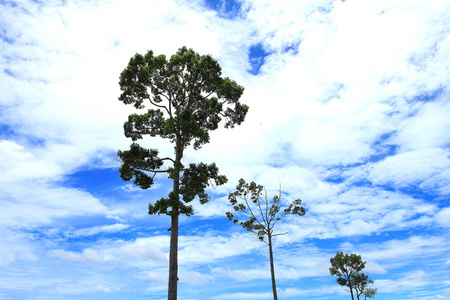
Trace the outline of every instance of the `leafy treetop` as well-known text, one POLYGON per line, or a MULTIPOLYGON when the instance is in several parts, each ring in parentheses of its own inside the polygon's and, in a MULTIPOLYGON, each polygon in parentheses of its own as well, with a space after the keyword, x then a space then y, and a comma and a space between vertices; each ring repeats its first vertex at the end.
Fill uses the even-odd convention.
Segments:
POLYGON ((342 252, 337 252, 336 256, 331 258, 330 262, 332 266, 329 270, 331 275, 338 276, 337 281, 339 285, 348 287, 351 294, 352 299, 354 299, 354 291, 358 300, 361 294, 365 294, 365 298, 372 298, 377 290, 372 288, 369 288, 368 285, 374 283, 367 274, 361 272, 365 267, 366 262, 362 260, 361 256, 356 254, 345 254, 341 251, 342 252))
POLYGON ((174 189, 167 198, 162 198, 153 205, 149 203, 149 214, 193 214, 193 207, 184 205, 198 196, 202 204, 210 199, 204 190, 212 180, 217 186, 227 182, 226 177, 218 174, 218 169, 215 164, 191 164, 186 168, 181 162, 185 149, 191 144, 196 150, 210 141, 209 131, 216 130, 221 120, 225 120, 224 128, 231 128, 242 123, 249 108, 239 102, 244 88, 229 78, 221 76, 221 68, 217 61, 209 55, 201 55, 183 46, 168 60, 165 55, 155 56, 151 50, 144 55, 138 54, 131 58, 127 67, 121 74, 119 83, 122 91, 119 100, 138 109, 144 109, 147 105, 151 106, 146 112, 131 114, 124 125, 125 136, 133 140, 129 150, 117 152, 123 163, 119 169, 122 179, 132 182, 145 190, 152 186, 154 177, 159 173, 166 173, 175 182, 174 189), (136 141, 146 136, 166 138, 175 144, 175 157, 160 157, 158 149, 143 149, 136 141), (171 167, 163 168, 169 162, 171 167))
POLYGON ((233 207, 235 214, 228 212, 226 214, 229 220, 240 225, 248 231, 257 236, 260 241, 267 243, 264 238, 265 236, 272 237, 287 233, 275 234, 273 230, 276 223, 284 219, 286 215, 291 214, 301 216, 305 216, 305 209, 302 205, 302 200, 298 199, 293 201, 285 208, 281 211, 280 203, 281 197, 281 189, 279 195, 272 198, 272 202, 267 198, 267 194, 265 191, 265 198, 261 197, 263 194, 264 187, 253 182, 246 183, 244 179, 240 179, 235 192, 229 194, 229 200, 233 207), (248 216, 248 219, 244 221, 239 221, 237 213, 242 213, 248 216))

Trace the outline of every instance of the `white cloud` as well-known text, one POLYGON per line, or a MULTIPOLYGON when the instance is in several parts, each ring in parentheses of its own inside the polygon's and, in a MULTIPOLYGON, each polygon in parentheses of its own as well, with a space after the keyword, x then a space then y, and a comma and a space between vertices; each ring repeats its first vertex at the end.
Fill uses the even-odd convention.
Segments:
POLYGON ((76 230, 68 235, 78 237, 85 236, 90 236, 95 235, 101 233, 113 233, 129 228, 129 224, 122 224, 118 223, 116 224, 100 226, 96 226, 89 228, 85 228, 76 230))
POLYGON ((420 288, 429 284, 430 283, 425 271, 415 271, 411 272, 400 278, 395 280, 389 279, 385 279, 375 280, 374 287, 378 288, 378 292, 385 293, 399 293, 403 291, 408 291, 420 289, 420 288))
POLYGON ((358 187, 360 188, 353 187, 352 189, 330 197, 312 199, 305 202, 307 206, 307 214, 302 218, 298 218, 292 219, 291 224, 285 228, 299 237, 289 237, 295 240, 301 236, 327 238, 332 238, 349 236, 368 235, 384 231, 397 230, 404 228, 427 225, 433 222, 432 215, 436 212, 436 207, 423 201, 414 199, 408 196, 374 188, 358 187), (305 228, 305 224, 309 224, 305 228))
POLYGON ((229 268, 225 268, 219 267, 217 268, 212 268, 211 270, 211 274, 215 275, 213 276, 225 277, 233 279, 239 281, 248 281, 251 279, 245 275, 242 271, 238 270, 232 270, 229 268))
MULTIPOLYGON (((134 241, 126 244, 122 246, 116 250, 114 252, 120 255, 125 255, 125 256, 141 260, 146 260, 150 259, 159 262, 166 262, 168 259, 165 253, 160 250, 160 245, 154 244, 153 239, 149 238, 139 238, 134 241)), ((167 240, 166 238, 163 239, 167 240)))
POLYGON ((216 235, 212 232, 209 232, 204 235, 190 236, 179 236, 179 258, 181 262, 182 260, 184 265, 195 265, 211 263, 225 258, 252 252, 260 248, 262 243, 251 235, 246 233, 229 236, 216 235))
POLYGON ((142 276, 143 279, 147 279, 152 281, 153 282, 162 283, 167 284, 168 280, 167 274, 167 270, 165 269, 163 270, 161 269, 157 271, 148 271, 143 273, 142 276))
POLYGON ((184 282, 190 284, 198 285, 202 285, 206 284, 210 282, 209 276, 207 276, 204 274, 186 269, 182 268, 181 268, 179 272, 179 278, 181 282, 184 282))
POLYGON ((314 289, 306 289, 292 288, 288 288, 284 290, 280 290, 280 294, 279 292, 280 297, 299 297, 303 296, 310 297, 319 297, 319 295, 324 295, 331 294, 335 296, 338 295, 348 295, 348 293, 341 287, 336 284, 332 286, 325 286, 314 289))
POLYGON ((410 236, 409 238, 403 239, 393 239, 377 244, 368 244, 357 247, 360 253, 364 253, 363 257, 370 261, 376 261, 381 266, 389 271, 392 269, 401 267, 412 262, 412 260, 424 259, 428 257, 431 257, 448 249, 450 245, 447 241, 446 237, 432 236, 410 236))
POLYGON ((383 267, 375 262, 371 261, 367 261, 367 263, 365 267, 364 272, 379 274, 385 274, 388 272, 383 267))
POLYGON ((273 298, 273 294, 271 292, 261 293, 263 292, 258 293, 254 293, 250 292, 246 293, 244 292, 240 292, 242 293, 234 293, 224 294, 213 297, 213 299, 217 300, 226 299, 269 299, 273 298))
POLYGON ((36 239, 30 234, 12 231, 6 227, 1 226, 0 237, 0 244, 5 246, 0 247, 0 255, 2 258, 0 265, 4 267, 16 262, 17 261, 35 261, 39 259, 39 251, 33 242, 36 239))
MULTIPOLYGON (((378 274, 409 264, 414 260, 440 257, 449 250, 444 236, 434 236, 435 224, 448 228, 448 209, 441 200, 450 193, 448 150, 448 96, 450 39, 448 35, 449 1, 287 1, 251 0, 241 1, 242 9, 235 20, 225 19, 201 6, 202 0, 191 2, 160 0, 123 2, 114 0, 93 2, 67 1, 62 5, 53 2, 15 1, 16 8, 2 3, 0 23, 0 64, 1 116, 0 149, 0 222, 2 227, 1 243, 12 246, 0 250, 8 266, 20 267, 20 262, 37 264, 43 251, 61 248, 57 238, 90 237, 96 241, 84 239, 83 252, 53 250, 49 253, 64 260, 100 263, 112 268, 131 268, 153 283, 144 287, 158 295, 165 291, 166 269, 169 237, 154 234, 155 221, 147 232, 137 232, 148 201, 118 201, 121 195, 93 196, 90 190, 83 191, 71 188, 65 177, 82 167, 99 168, 109 165, 117 149, 126 149, 130 141, 123 137, 121 126, 132 109, 119 102, 118 76, 132 55, 152 49, 157 54, 173 54, 179 46, 186 45, 201 53, 210 53, 220 61, 224 73, 246 87, 242 100, 251 107, 245 124, 232 130, 219 130, 212 135, 211 143, 198 152, 187 151, 185 161, 215 161, 230 180, 228 184, 213 191, 213 201, 203 206, 195 205, 196 215, 181 225, 189 229, 201 219, 216 223, 230 207, 225 196, 242 177, 277 189, 280 182, 290 198, 302 198, 307 208, 305 218, 292 218, 278 228, 289 233, 276 239, 279 256, 277 263, 280 279, 295 280, 328 275, 329 249, 309 249, 306 256, 301 254, 307 242, 352 241, 354 249, 367 255, 369 261, 367 269, 378 274), (268 54, 258 76, 249 75, 248 47, 261 43, 268 54), (82 228, 69 220, 94 216, 116 218, 120 223, 112 225, 96 224, 82 228), (410 186, 440 196, 432 201, 391 191, 410 186), (99 233, 126 230, 128 226, 137 230, 130 232, 130 241, 104 240, 99 233), (359 245, 358 237, 376 240, 381 237, 386 242, 359 245), (297 254, 290 267, 287 262, 290 254, 282 252, 284 246, 297 254), (127 212, 134 213, 142 204, 144 212, 124 221, 127 212), (76 228, 62 229, 63 220, 76 228), (423 236, 413 236, 415 230, 423 230, 423 236), (36 229, 38 233, 22 233, 36 229)), ((223 231, 180 237, 180 260, 185 264, 180 270, 189 283, 207 283, 222 276, 237 280, 268 277, 266 262, 224 268, 218 264, 226 259, 232 261, 254 255, 267 257, 265 245, 236 226, 233 236, 225 225, 223 231), (211 264, 211 272, 198 271, 206 264, 211 264)), ((48 287, 58 286, 59 294, 115 291, 107 279, 99 277, 77 280, 75 271, 71 279, 46 281, 48 287)), ((281 289, 286 297, 313 297, 329 293, 345 295, 341 288, 324 286, 316 289, 281 289)), ((427 275, 418 271, 398 282, 386 281, 386 290, 392 290, 397 283, 404 292, 410 288, 406 281, 415 279, 432 284, 427 275)), ((259 299, 271 297, 271 293, 229 294, 216 296, 220 299, 246 297, 259 299)), ((157 139, 143 141, 146 146, 157 147, 170 154, 174 147, 157 139)), ((127 197, 135 197, 136 190, 125 184, 122 189, 130 192, 127 197)), ((41 286, 29 280, 30 290, 41 286)), ((22 290, 25 285, 16 283, 13 287, 22 290)), ((151 194, 140 192, 139 200, 151 194)), ((158 185, 152 192, 159 195, 158 185)))
POLYGON ((100 202, 99 199, 93 197, 91 194, 74 189, 66 188, 48 184, 44 182, 34 181, 23 181, 19 184, 11 184, 5 187, 0 193, 3 210, 0 213, 0 224, 17 228, 24 228, 42 225, 46 224, 50 224, 59 218, 72 216, 93 215, 104 215, 108 213, 107 207, 100 202), (20 185, 27 185, 25 189, 20 185))
POLYGON ((373 169, 371 170, 368 178, 375 184, 394 184, 395 186, 402 187, 419 184, 425 182, 425 187, 435 188, 448 185, 448 181, 440 175, 447 170, 450 165, 450 160, 448 157, 448 151, 440 148, 429 148, 401 153, 388 157, 382 161, 373 165, 373 169))
POLYGON ((102 264, 104 261, 103 257, 96 251, 91 249, 86 249, 81 253, 76 253, 71 251, 67 251, 58 249, 57 250, 53 250, 48 253, 51 257, 52 256, 65 260, 73 261, 88 262, 96 264, 102 264))
POLYGON ((449 207, 441 209, 435 216, 437 223, 444 227, 450 227, 450 207, 449 207))
MULTIPOLYGON (((430 96, 431 97, 436 97, 440 100, 431 102, 427 102, 422 105, 418 106, 413 116, 402 121, 399 125, 398 130, 392 139, 392 142, 399 145, 402 151, 411 151, 430 148, 445 147, 450 141, 450 134, 448 130, 450 127, 450 123, 447 112, 450 110, 450 103, 448 100, 449 96, 446 92, 444 95, 430 96)), ((435 91, 435 93, 439 93, 439 91, 435 91)))

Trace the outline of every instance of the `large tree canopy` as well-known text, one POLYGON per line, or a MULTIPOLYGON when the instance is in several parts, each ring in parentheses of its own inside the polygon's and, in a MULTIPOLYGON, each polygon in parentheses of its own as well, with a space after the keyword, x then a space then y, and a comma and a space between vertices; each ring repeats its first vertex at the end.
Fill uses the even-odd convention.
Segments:
POLYGON ((137 54, 130 59, 128 66, 121 74, 119 81, 122 92, 119 100, 143 110, 147 105, 151 107, 144 113, 130 115, 124 125, 124 135, 136 141, 146 136, 167 138, 175 144, 175 157, 160 157, 158 149, 145 149, 135 142, 131 144, 130 150, 117 152, 123 163, 120 169, 121 177, 125 180, 131 180, 143 189, 150 187, 156 174, 166 172, 173 180, 178 172, 183 172, 178 194, 183 196, 181 203, 178 195, 170 195, 149 206, 149 214, 185 214, 190 216, 193 212, 192 207, 184 205, 199 196, 201 202, 205 204, 210 198, 203 192, 211 178, 218 185, 225 183, 227 177, 218 175, 218 170, 215 164, 191 164, 186 168, 181 163, 184 149, 191 144, 196 149, 209 142, 210 138, 209 132, 218 128, 219 122, 223 119, 226 128, 241 124, 249 108, 239 102, 244 88, 232 80, 221 76, 221 68, 217 61, 209 55, 201 55, 183 46, 168 61, 165 55, 154 56, 153 51, 148 51, 146 55, 137 54), (172 166, 161 170, 165 162, 171 162, 172 166))

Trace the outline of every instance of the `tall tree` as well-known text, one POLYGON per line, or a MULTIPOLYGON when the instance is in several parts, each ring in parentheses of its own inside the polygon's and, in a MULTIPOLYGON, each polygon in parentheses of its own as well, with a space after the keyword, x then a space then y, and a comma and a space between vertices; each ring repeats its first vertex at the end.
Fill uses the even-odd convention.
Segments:
POLYGON ((185 167, 182 163, 185 148, 191 146, 196 150, 210 141, 209 132, 217 129, 219 123, 223 118, 225 128, 231 128, 243 122, 248 110, 248 106, 241 104, 239 100, 243 92, 244 88, 231 79, 222 76, 220 64, 211 55, 201 55, 183 46, 168 60, 165 55, 155 56, 151 50, 144 55, 138 54, 131 58, 126 68, 122 71, 119 82, 122 93, 119 100, 138 109, 144 109, 146 105, 152 107, 140 114, 131 114, 124 125, 125 136, 133 140, 129 150, 117 152, 123 164, 119 168, 121 179, 132 182, 143 189, 151 188, 157 173, 166 173, 173 182, 173 189, 168 196, 148 205, 149 214, 165 214, 171 216, 171 231, 169 265, 168 300, 177 300, 178 260, 178 225, 180 213, 189 216, 193 214, 193 208, 189 203, 197 197, 202 205, 210 199, 204 190, 211 184, 221 185, 227 181, 226 177, 219 174, 215 164, 197 163, 185 167), (175 145, 173 156, 169 155, 160 156, 158 149, 145 149, 135 142, 145 136, 165 138, 175 145))
POLYGON ((360 272, 364 269, 366 262, 362 260, 361 256, 356 254, 345 254, 342 252, 337 252, 336 256, 331 258, 330 262, 332 266, 329 270, 331 275, 338 276, 337 281, 339 285, 348 287, 351 295, 352 300, 354 300, 354 294, 357 298, 359 300, 361 294, 365 294, 367 297, 372 298, 376 292, 376 289, 372 289, 368 287, 368 284, 372 284, 373 282, 367 274, 360 272))
POLYGON ((235 192, 229 194, 228 198, 234 209, 235 213, 227 212, 226 214, 229 220, 240 225, 248 231, 258 237, 261 242, 265 242, 269 247, 269 252, 272 287, 274 300, 278 300, 277 296, 273 255, 272 238, 276 236, 287 234, 287 232, 283 233, 274 233, 274 226, 289 214, 301 216, 305 216, 305 208, 301 206, 302 202, 300 199, 292 201, 289 206, 281 209, 281 187, 279 191, 279 195, 275 196, 271 200, 267 198, 267 193, 262 185, 258 185, 254 182, 246 183, 244 179, 240 179, 235 192), (244 218, 245 221, 238 220, 244 218), (264 189, 264 198, 262 196, 264 189))

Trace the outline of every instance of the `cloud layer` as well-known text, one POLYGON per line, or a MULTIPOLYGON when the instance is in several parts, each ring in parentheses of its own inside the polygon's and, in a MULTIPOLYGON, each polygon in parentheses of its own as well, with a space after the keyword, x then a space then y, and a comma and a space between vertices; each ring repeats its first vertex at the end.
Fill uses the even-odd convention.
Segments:
MULTIPOLYGON (((166 0, 136 1, 37 1, 19 0, 0 3, 0 167, 0 245, 1 263, 0 299, 38 299, 79 297, 118 299, 135 294, 163 298, 166 294, 169 221, 165 216, 146 216, 146 203, 167 195, 171 183, 162 177, 150 191, 138 191, 118 178, 116 150, 127 148, 130 142, 122 134, 122 123, 133 110, 119 102, 118 77, 132 55, 150 50, 170 56, 183 44, 202 54, 210 53, 221 63, 224 73, 246 88, 242 100, 251 107, 245 123, 232 130, 219 129, 211 135, 211 142, 199 151, 188 150, 184 162, 215 162, 230 181, 226 185, 209 190, 213 200, 205 205, 194 204, 195 216, 180 221, 180 290, 187 299, 199 299, 199 285, 203 289, 202 299, 271 299, 266 245, 226 221, 223 213, 230 209, 226 196, 241 178, 258 181, 273 195, 282 184, 284 203, 300 197, 308 211, 303 218, 289 218, 278 228, 290 234, 278 237, 275 244, 279 295, 286 299, 344 299, 349 296, 334 283, 328 272, 329 258, 339 251, 361 253, 382 297, 427 299, 450 297, 448 286, 449 235, 450 153, 449 89, 450 73, 450 4, 446 1, 395 1, 319 0, 297 1, 248 0, 211 2, 166 0)), ((171 156, 174 146, 159 139, 147 139, 141 143, 171 156)))

